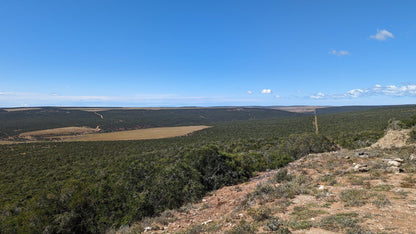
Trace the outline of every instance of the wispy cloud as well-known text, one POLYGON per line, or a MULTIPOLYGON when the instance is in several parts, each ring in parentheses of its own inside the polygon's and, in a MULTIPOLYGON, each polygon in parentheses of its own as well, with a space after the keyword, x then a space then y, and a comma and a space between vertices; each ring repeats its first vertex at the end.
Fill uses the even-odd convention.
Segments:
POLYGON ((358 89, 351 89, 353 90, 349 90, 345 95, 347 97, 353 97, 353 98, 361 96, 364 94, 368 93, 368 90, 358 89))
POLYGON ((315 99, 322 99, 326 97, 327 96, 323 93, 321 92, 317 92, 319 93, 310 96, 310 98, 315 99))
POLYGON ((246 92, 250 95, 254 93, 250 90, 249 90, 246 92))
POLYGON ((416 84, 397 85, 390 85, 384 86, 377 84, 370 88, 358 89, 352 89, 344 93, 326 94, 320 92, 316 94, 311 95, 310 98, 315 99, 340 99, 357 98, 365 96, 378 96, 382 95, 387 96, 395 96, 399 97, 408 96, 412 96, 410 97, 416 96, 416 84))
POLYGON ((379 41, 384 41, 390 38, 394 39, 394 35, 390 32, 384 29, 382 30, 378 30, 377 28, 377 33, 375 35, 371 35, 370 38, 375 39, 379 41))
POLYGON ((271 94, 272 92, 272 90, 270 89, 264 89, 260 92, 263 94, 271 94))
POLYGON ((196 105, 200 106, 225 105, 255 103, 261 102, 261 99, 249 98, 240 98, 229 96, 183 96, 172 94, 166 94, 122 96, 88 96, 76 95, 72 96, 68 95, 60 95, 56 93, 35 93, 13 92, 0 92, 0 107, 40 106, 133 106, 137 107, 158 106, 183 106, 196 105))
POLYGON ((341 50, 337 51, 337 50, 332 49, 327 53, 329 54, 339 56, 343 56, 350 55, 350 54, 349 52, 345 50, 341 50))

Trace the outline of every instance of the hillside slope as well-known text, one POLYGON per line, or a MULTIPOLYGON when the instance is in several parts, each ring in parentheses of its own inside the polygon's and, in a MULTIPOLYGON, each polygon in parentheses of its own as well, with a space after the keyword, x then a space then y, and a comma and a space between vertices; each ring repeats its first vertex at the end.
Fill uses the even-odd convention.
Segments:
MULTIPOLYGON (((376 233, 411 233, 416 227, 416 176, 416 145, 405 145, 400 147, 380 144, 358 150, 343 150, 335 152, 312 154, 293 162, 279 170, 263 172, 246 183, 222 188, 203 198, 199 203, 186 205, 178 210, 167 211, 158 217, 145 219, 129 227, 124 227, 116 232, 120 233, 131 233, 145 231, 156 233, 198 233, 203 232, 226 233, 249 233, 278 231, 282 233, 361 233, 365 232, 376 233)), ((403 135, 399 132, 390 132, 379 142, 390 142, 393 138, 398 145, 403 145, 404 137, 400 143, 394 135, 403 135)))

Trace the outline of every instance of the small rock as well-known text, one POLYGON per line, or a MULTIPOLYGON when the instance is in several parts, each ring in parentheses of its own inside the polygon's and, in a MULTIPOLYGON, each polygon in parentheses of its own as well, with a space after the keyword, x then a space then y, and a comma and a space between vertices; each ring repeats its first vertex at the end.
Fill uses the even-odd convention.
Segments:
POLYGON ((357 151, 356 156, 358 156, 362 158, 368 158, 368 153, 366 152, 358 152, 357 151))
POLYGON ((212 220, 208 220, 204 222, 203 221, 202 225, 207 225, 209 223, 214 222, 212 220))
POLYGON ((391 166, 391 167, 386 168, 386 171, 392 173, 396 173, 396 174, 400 173, 400 171, 399 167, 395 166, 391 166))
POLYGON ((152 229, 152 227, 148 226, 149 227, 145 227, 144 230, 145 232, 153 230, 152 229))
POLYGON ((318 189, 319 190, 325 190, 325 189, 324 185, 320 185, 318 189))
POLYGON ((311 218, 311 221, 315 221, 315 218, 311 218))
POLYGON ((401 163, 397 161, 393 160, 388 161, 388 164, 396 167, 400 166, 401 163))
POLYGON ((343 158, 347 159, 350 159, 350 156, 346 156, 343 158))
POLYGON ((403 159, 399 158, 395 158, 394 161, 399 162, 400 162, 400 163, 404 161, 403 159))
POLYGON ((242 218, 244 217, 243 213, 238 214, 239 217, 242 218))
POLYGON ((354 171, 363 172, 367 172, 369 169, 367 165, 365 164, 356 164, 353 168, 354 171))
POLYGON ((206 202, 207 200, 206 199, 202 199, 202 202, 206 202))
POLYGON ((415 160, 416 159, 416 155, 415 154, 411 154, 409 158, 411 160, 415 160))

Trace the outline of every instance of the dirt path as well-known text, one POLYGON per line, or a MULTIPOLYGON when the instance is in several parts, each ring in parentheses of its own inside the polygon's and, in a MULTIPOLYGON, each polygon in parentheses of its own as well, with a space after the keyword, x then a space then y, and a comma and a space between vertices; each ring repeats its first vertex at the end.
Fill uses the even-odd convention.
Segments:
POLYGON ((93 113, 97 115, 102 119, 104 119, 103 115, 98 113, 99 112, 95 112, 93 113))

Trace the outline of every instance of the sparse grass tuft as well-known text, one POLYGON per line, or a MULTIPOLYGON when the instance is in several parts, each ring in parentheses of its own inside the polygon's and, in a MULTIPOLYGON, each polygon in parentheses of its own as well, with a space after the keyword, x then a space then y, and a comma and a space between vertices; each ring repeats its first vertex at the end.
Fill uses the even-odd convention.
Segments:
POLYGON ((205 233, 209 233, 216 232, 220 231, 222 227, 223 226, 216 222, 214 222, 206 225, 198 224, 193 225, 187 228, 185 231, 181 232, 181 234, 192 234, 205 233))
POLYGON ((309 221, 304 220, 298 221, 299 220, 294 220, 289 223, 290 228, 295 229, 293 230, 297 230, 310 229, 313 225, 313 223, 309 221))
POLYGON ((329 212, 327 212, 322 210, 311 210, 304 206, 295 206, 294 209, 294 211, 290 214, 293 215, 296 220, 306 220, 317 216, 321 214, 325 214, 329 212))
POLYGON ((257 228, 256 230, 255 226, 249 223, 244 220, 241 220, 239 224, 234 227, 228 232, 226 233, 231 234, 245 234, 256 233, 257 228))
POLYGON ((392 205, 391 204, 390 200, 385 196, 387 195, 381 194, 377 194, 376 197, 376 199, 372 201, 372 204, 376 205, 379 208, 386 206, 392 205))
POLYGON ((274 217, 270 219, 269 219, 266 225, 269 230, 274 232, 275 233, 290 233, 290 231, 286 228, 284 227, 282 222, 280 221, 278 217, 274 217))
POLYGON ((413 177, 413 174, 411 174, 403 178, 403 180, 400 185, 401 187, 406 188, 410 188, 414 187, 414 186, 416 183, 416 178, 413 177))
POLYGON ((269 208, 260 207, 255 209, 251 208, 248 210, 248 214, 256 221, 261 221, 265 220, 269 218, 271 214, 271 212, 270 208, 269 208))
POLYGON ((358 189, 351 189, 341 192, 340 197, 341 201, 343 201, 344 202, 346 207, 351 206, 361 206, 365 205, 368 201, 368 200, 372 195, 367 192, 366 190, 358 189))
POLYGON ((324 184, 329 186, 333 186, 338 183, 338 182, 335 175, 323 175, 318 178, 318 182, 324 183, 324 184))
POLYGON ((364 231, 363 230, 359 224, 360 220, 357 213, 341 213, 337 214, 325 217, 319 222, 319 226, 324 229, 326 230, 339 232, 342 231, 349 233, 361 233, 364 231))
POLYGON ((373 190, 376 191, 390 191, 392 188, 392 186, 387 184, 382 184, 374 186, 373 190))

